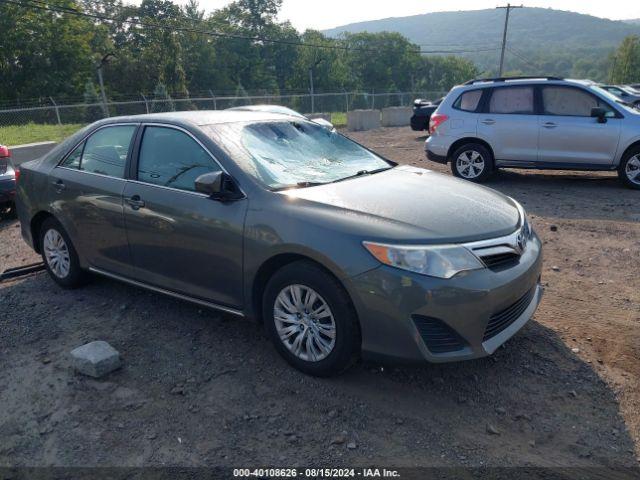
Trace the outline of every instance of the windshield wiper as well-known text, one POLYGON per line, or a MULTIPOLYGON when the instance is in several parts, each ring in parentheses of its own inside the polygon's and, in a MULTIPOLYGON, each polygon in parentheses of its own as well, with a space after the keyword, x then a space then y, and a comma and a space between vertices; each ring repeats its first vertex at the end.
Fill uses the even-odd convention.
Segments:
POLYGON ((325 185, 332 182, 317 182, 303 181, 292 185, 288 185, 280 187, 273 189, 273 191, 279 191, 298 188, 305 188, 324 185, 325 185))
POLYGON ((345 177, 331 182, 332 183, 336 183, 355 178, 367 175, 370 175, 382 172, 393 168, 395 167, 390 166, 389 167, 385 167, 377 169, 371 170, 362 170, 357 172, 356 174, 345 177))

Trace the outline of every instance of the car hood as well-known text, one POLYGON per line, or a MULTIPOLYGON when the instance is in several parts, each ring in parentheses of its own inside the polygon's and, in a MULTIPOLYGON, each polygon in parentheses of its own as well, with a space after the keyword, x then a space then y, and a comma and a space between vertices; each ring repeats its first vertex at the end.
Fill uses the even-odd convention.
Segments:
POLYGON ((403 241, 417 243, 452 243, 474 241, 508 235, 518 227, 520 221, 518 208, 513 200, 497 191, 446 175, 423 169, 407 166, 400 166, 384 172, 325 185, 282 192, 292 200, 298 200, 305 211, 313 211, 318 222, 331 217, 334 222, 342 222, 356 233, 369 236, 371 240, 403 241))

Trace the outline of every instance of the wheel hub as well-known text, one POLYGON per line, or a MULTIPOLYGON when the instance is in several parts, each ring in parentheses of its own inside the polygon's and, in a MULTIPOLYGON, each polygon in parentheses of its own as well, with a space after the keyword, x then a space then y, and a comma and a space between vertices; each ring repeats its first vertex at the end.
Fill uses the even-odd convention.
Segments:
POLYGON ((640 185, 640 154, 637 154, 628 161, 626 166, 625 171, 627 177, 631 182, 635 184, 640 185))
POLYGON ((485 164, 484 159, 480 153, 474 150, 467 150, 460 154, 456 161, 456 166, 458 171, 463 178, 471 179, 476 178, 484 172, 485 164))
POLYGON ((64 239, 60 233, 54 229, 50 229, 45 234, 43 244, 43 248, 46 261, 52 273, 59 278, 64 278, 69 274, 70 268, 70 257, 69 250, 64 239))
POLYGON ((303 360, 313 362, 321 361, 329 355, 335 346, 336 330, 335 320, 327 302, 314 290, 307 286, 295 284, 285 287, 277 296, 274 305, 274 317, 276 329, 280 339, 287 349, 297 357, 303 360))

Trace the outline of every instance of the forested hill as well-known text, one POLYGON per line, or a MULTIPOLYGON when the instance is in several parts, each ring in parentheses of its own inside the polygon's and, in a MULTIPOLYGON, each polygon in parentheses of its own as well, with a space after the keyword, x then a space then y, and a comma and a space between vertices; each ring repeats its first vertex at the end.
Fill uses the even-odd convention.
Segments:
MULTIPOLYGON (((640 34, 640 24, 609 20, 571 12, 539 8, 512 9, 509 27, 509 40, 512 51, 507 53, 507 68, 531 73, 536 68, 547 74, 599 77, 605 62, 599 64, 627 35, 640 34)), ((401 33, 414 43, 421 45, 424 50, 434 51, 445 50, 477 50, 473 52, 463 52, 465 56, 472 57, 481 68, 490 69, 495 68, 504 24, 505 9, 487 9, 472 11, 442 12, 356 23, 335 28, 324 32, 330 36, 337 36, 342 33, 393 31, 401 33)))

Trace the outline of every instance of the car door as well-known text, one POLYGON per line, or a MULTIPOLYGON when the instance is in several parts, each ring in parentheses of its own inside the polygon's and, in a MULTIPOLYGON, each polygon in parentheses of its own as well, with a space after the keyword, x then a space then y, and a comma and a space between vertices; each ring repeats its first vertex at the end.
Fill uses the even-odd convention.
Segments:
POLYGON ((540 118, 539 151, 539 161, 549 164, 597 165, 602 166, 612 165, 617 151, 621 128, 621 120, 615 110, 597 96, 581 88, 561 85, 546 85, 542 87, 542 98, 543 114, 540 118), (591 116, 591 110, 596 107, 604 108, 607 112, 605 123, 600 123, 597 118, 591 116))
POLYGON ((73 149, 50 174, 49 195, 55 215, 69 233, 82 260, 90 266, 111 272, 125 275, 129 273, 131 260, 124 224, 122 194, 124 189, 127 160, 131 153, 138 124, 117 124, 100 128, 73 149))
POLYGON ((496 161, 516 161, 532 162, 537 160, 538 138, 538 118, 535 112, 534 87, 530 85, 512 85, 493 88, 489 98, 478 120, 478 135, 491 145, 496 161))
POLYGON ((124 194, 125 223, 134 267, 134 278, 144 283, 177 293, 234 308, 240 308, 242 304, 242 264, 244 219, 248 203, 246 199, 224 202, 215 200, 204 194, 195 191, 195 179, 202 174, 223 170, 221 166, 196 138, 187 131, 177 127, 165 125, 146 125, 143 130, 134 166, 136 175, 126 183, 124 194))

